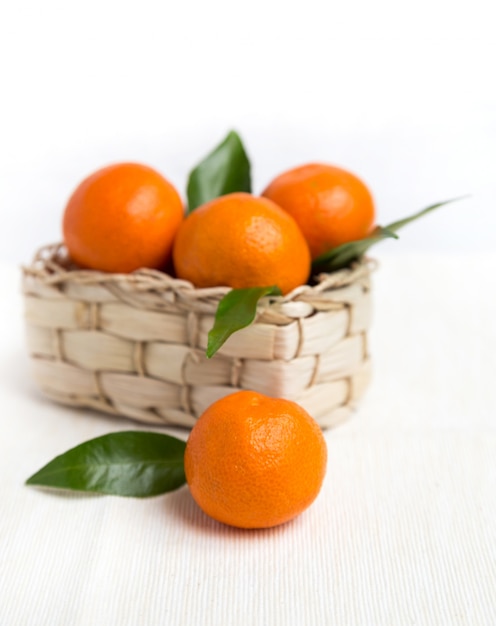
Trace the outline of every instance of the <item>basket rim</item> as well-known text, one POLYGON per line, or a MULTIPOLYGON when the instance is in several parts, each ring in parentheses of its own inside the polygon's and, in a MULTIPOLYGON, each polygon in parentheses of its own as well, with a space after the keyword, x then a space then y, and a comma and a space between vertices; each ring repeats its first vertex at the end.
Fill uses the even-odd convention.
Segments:
MULTIPOLYGON (((24 277, 30 277, 47 286, 57 287, 67 282, 78 283, 82 285, 93 285, 112 286, 129 289, 139 292, 174 292, 176 296, 183 296, 189 299, 204 299, 221 298, 230 291, 230 287, 223 286, 206 288, 197 288, 189 281, 174 277, 161 270, 143 268, 127 274, 105 272, 77 267, 70 260, 63 242, 58 242, 40 247, 35 254, 30 264, 21 266, 24 277)), ((375 260, 365 256, 355 262, 349 267, 330 273, 320 273, 314 276, 316 285, 300 285, 284 296, 267 296, 263 298, 272 301, 288 302, 296 300, 303 295, 314 295, 346 287, 361 279, 367 278, 378 266, 375 260)))

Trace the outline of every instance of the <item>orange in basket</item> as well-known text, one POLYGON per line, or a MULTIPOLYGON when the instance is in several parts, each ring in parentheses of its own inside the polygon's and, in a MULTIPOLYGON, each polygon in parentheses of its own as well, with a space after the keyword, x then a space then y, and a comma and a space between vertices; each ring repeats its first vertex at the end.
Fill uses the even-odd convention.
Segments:
POLYGON ((177 191, 164 177, 150 167, 133 163, 122 163, 100 169, 84 180, 73 193, 66 207, 63 220, 64 241, 72 260, 82 267, 106 272, 127 273, 140 268, 164 268, 170 259, 173 239, 183 218, 183 204, 177 191))
POLYGON ((313 502, 319 493, 325 474, 327 458, 326 444, 318 425, 302 407, 291 401, 273 398, 251 391, 240 391, 215 402, 201 415, 188 440, 184 457, 186 477, 192 496, 203 511, 218 521, 241 528, 266 528, 282 524, 297 516, 313 502))
POLYGON ((362 239, 369 235, 374 226, 375 214, 373 199, 366 185, 352 173, 338 167, 322 164, 309 164, 292 169, 276 177, 265 190, 262 195, 276 203, 291 215, 299 225, 309 245, 313 259, 333 248, 345 243, 362 239))
POLYGON ((308 246, 298 226, 293 218, 269 200, 244 193, 233 193, 218 198, 196 209, 188 216, 179 229, 174 246, 173 255, 176 272, 179 277, 190 281, 197 287, 229 286, 235 288, 242 288, 277 285, 284 294, 307 282, 310 271, 310 255, 308 246))

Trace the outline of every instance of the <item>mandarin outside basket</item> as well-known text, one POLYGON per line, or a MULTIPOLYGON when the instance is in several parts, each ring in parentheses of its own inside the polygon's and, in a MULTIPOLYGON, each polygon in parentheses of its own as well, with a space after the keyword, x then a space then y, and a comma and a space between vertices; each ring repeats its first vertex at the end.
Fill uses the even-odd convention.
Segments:
POLYGON ((152 424, 192 427, 199 415, 214 401, 241 388, 298 401, 324 428, 331 427, 347 418, 369 384, 370 364, 367 347, 367 333, 370 323, 370 261, 357 262, 353 267, 317 277, 317 284, 301 286, 284 297, 267 297, 260 301, 255 323, 232 336, 212 359, 206 359, 207 335, 213 324, 217 304, 229 288, 196 289, 191 283, 154 270, 142 270, 126 275, 103 273, 71 267, 61 244, 43 248, 28 267, 23 268, 23 284, 27 341, 35 379, 43 393, 56 401, 78 407, 86 407, 152 424))

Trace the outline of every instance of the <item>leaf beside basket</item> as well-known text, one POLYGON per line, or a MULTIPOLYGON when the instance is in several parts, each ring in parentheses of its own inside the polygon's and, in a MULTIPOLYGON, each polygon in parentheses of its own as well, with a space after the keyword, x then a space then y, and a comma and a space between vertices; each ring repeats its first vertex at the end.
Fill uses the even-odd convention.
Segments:
POLYGON ((80 491, 132 497, 148 497, 158 495, 178 488, 186 482, 183 462, 185 442, 168 435, 142 431, 124 431, 101 436, 81 444, 58 456, 29 478, 25 484, 80 491))

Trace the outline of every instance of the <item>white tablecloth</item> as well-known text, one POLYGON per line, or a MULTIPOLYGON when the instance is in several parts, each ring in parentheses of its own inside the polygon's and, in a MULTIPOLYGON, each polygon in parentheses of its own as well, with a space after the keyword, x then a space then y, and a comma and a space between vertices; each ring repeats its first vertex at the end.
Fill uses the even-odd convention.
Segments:
POLYGON ((495 626, 496 614, 496 256, 479 255, 469 257, 383 256, 374 281, 375 320, 370 340, 374 366, 374 381, 358 413, 347 423, 326 434, 329 450, 328 473, 321 493, 314 505, 294 522, 272 530, 248 532, 222 526, 201 514, 186 489, 149 500, 51 493, 23 486, 23 481, 54 456, 83 441, 110 431, 137 428, 132 422, 57 406, 41 398, 31 381, 24 344, 18 268, 1 266, 0 353, 0 620, 1 626, 121 626, 193 624, 197 626, 251 625, 426 626, 495 626))

